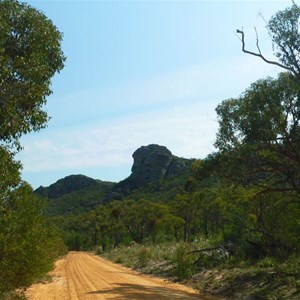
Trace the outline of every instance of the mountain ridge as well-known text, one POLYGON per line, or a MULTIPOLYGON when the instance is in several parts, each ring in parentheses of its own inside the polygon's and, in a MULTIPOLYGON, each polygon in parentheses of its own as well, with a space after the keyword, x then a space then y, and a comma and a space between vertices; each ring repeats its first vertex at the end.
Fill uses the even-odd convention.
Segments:
POLYGON ((46 187, 41 186, 33 192, 42 197, 47 198, 47 213, 51 215, 59 215, 69 213, 75 213, 94 209, 97 205, 109 202, 113 200, 119 200, 138 193, 137 191, 142 190, 149 192, 149 187, 159 192, 161 189, 160 185, 162 181, 175 181, 177 176, 187 178, 193 159, 187 159, 178 157, 172 154, 170 150, 166 147, 155 144, 151 144, 147 146, 142 146, 135 151, 132 155, 134 160, 130 175, 126 178, 117 183, 113 182, 103 181, 79 174, 67 176, 46 187))

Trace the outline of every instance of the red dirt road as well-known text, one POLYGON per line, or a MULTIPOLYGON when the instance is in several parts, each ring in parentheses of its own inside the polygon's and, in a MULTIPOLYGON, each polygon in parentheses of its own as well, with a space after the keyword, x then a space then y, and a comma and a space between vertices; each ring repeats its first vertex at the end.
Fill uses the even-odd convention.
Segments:
POLYGON ((158 300, 162 299, 183 300, 208 299, 200 296, 198 292, 190 288, 177 284, 171 283, 161 279, 146 276, 132 270, 110 262, 93 254, 82 252, 71 252, 63 259, 58 261, 54 271, 50 273, 53 279, 51 283, 42 284, 42 283, 34 285, 28 289, 27 295, 30 300, 76 300, 113 299, 118 300, 125 299, 158 300))

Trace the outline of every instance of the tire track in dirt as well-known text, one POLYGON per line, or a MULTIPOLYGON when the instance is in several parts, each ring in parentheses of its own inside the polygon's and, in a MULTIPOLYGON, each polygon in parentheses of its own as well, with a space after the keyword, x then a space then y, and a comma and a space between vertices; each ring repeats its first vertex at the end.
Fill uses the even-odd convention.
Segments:
POLYGON ((103 300, 110 299, 119 300, 123 299, 142 300, 182 300, 209 299, 200 296, 198 292, 190 288, 177 284, 168 282, 162 279, 154 278, 144 275, 132 270, 108 261, 91 253, 79 252, 71 252, 63 259, 58 261, 54 270, 50 274, 53 278, 52 282, 42 284, 42 283, 34 285, 26 291, 29 300, 103 300))

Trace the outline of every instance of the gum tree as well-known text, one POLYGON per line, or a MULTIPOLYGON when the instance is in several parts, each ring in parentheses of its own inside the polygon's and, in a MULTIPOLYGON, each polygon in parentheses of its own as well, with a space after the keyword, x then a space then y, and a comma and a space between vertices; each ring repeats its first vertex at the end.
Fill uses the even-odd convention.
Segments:
POLYGON ((46 99, 51 93, 51 78, 63 68, 65 59, 61 47, 62 35, 48 18, 43 13, 28 5, 14 0, 0 0, 0 226, 0 274, 0 299, 7 299, 9 291, 29 285, 32 281, 37 279, 43 272, 48 270, 59 249, 64 248, 45 220, 43 214, 43 206, 39 200, 33 196, 31 187, 22 181, 20 175, 21 163, 15 160, 14 156, 21 148, 19 140, 21 136, 32 131, 38 131, 46 126, 48 119, 47 113, 43 109, 46 99))
POLYGON ((19 137, 32 131, 37 131, 45 127, 48 120, 47 114, 43 109, 46 99, 51 93, 51 78, 63 68, 65 58, 61 48, 62 35, 48 18, 44 14, 28 5, 14 0, 2 0, 0 3, 0 165, 4 164, 5 168, 0 168, 0 177, 5 186, 1 186, 0 201, 10 189, 16 187, 20 180, 19 173, 20 165, 13 161, 13 156, 20 148, 19 137))

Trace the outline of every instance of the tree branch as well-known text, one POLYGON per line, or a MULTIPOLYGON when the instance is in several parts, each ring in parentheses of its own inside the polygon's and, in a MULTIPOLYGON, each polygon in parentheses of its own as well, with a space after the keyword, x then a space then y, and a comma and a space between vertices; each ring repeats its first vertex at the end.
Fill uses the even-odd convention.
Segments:
MULTIPOLYGON (((297 77, 299 77, 299 74, 292 68, 286 66, 275 61, 271 61, 265 58, 261 53, 258 43, 258 36, 257 36, 256 45, 258 49, 259 53, 252 52, 245 49, 245 45, 244 32, 241 30, 237 29, 236 32, 240 34, 241 34, 242 50, 243 52, 251 55, 256 56, 260 58, 266 62, 266 63, 275 65, 279 67, 289 71, 295 75, 297 77)), ((257 31, 256 34, 257 35, 257 31)))
POLYGON ((201 249, 196 250, 187 252, 186 251, 185 255, 190 254, 205 252, 209 252, 215 250, 221 249, 222 247, 222 245, 217 246, 213 247, 212 247, 201 249))

